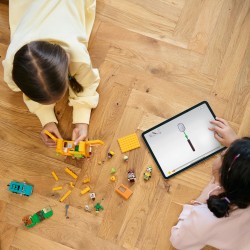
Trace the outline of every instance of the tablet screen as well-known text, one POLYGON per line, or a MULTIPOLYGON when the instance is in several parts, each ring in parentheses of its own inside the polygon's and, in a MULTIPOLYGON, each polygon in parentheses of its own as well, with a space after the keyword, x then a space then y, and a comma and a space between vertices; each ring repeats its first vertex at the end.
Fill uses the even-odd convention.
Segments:
POLYGON ((215 119, 215 116, 211 108, 208 103, 204 101, 177 115, 142 133, 143 138, 153 157, 165 178, 169 178, 216 153, 224 149, 224 148, 214 137, 214 133, 208 129, 211 125, 210 121, 215 119))

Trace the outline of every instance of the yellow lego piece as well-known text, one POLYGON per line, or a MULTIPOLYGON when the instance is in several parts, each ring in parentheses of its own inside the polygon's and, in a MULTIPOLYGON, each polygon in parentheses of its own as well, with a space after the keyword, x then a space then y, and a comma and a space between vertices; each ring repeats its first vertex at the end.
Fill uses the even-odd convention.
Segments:
POLYGON ((70 190, 66 192, 64 196, 62 196, 62 198, 58 201, 62 202, 71 194, 72 190, 70 190))
POLYGON ((78 177, 77 175, 68 168, 65 168, 65 172, 66 172, 70 175, 75 179, 79 178, 78 177))
POLYGON ((125 153, 126 152, 140 147, 140 143, 136 133, 134 133, 129 135, 118 139, 118 142, 121 149, 122 153, 125 153))
POLYGON ((90 178, 87 178, 83 180, 83 183, 87 183, 90 182, 90 178))
POLYGON ((75 186, 73 184, 73 182, 70 182, 70 185, 73 189, 75 186))
POLYGON ((55 191, 63 189, 62 188, 62 186, 57 186, 59 187, 55 187, 51 190, 55 191))
POLYGON ((111 176, 110 179, 111 181, 115 182, 116 181, 116 177, 115 176, 111 176))
POLYGON ((56 175, 54 171, 51 172, 51 173, 55 180, 58 181, 59 179, 57 175, 56 175))
POLYGON ((82 194, 84 194, 90 191, 90 187, 87 187, 80 192, 82 194))

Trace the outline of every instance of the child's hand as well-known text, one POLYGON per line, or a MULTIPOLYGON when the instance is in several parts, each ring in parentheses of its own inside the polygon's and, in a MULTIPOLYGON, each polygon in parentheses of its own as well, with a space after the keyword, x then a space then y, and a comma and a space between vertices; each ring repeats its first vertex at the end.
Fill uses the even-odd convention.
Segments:
POLYGON ((51 123, 48 123, 44 126, 42 131, 41 132, 41 137, 44 143, 49 147, 56 147, 56 142, 52 140, 49 136, 48 136, 43 132, 46 130, 53 134, 54 135, 58 138, 62 138, 58 130, 57 125, 53 122, 49 122, 51 123))
POLYGON ((75 124, 75 127, 72 134, 72 140, 73 140, 75 145, 76 145, 81 141, 85 140, 87 138, 88 132, 88 124, 82 123, 77 123, 79 124, 75 124))
POLYGON ((238 137, 234 131, 229 125, 227 121, 221 118, 216 117, 216 120, 214 120, 210 122, 211 124, 215 125, 214 127, 210 128, 209 129, 209 130, 214 131, 214 137, 222 144, 227 147, 229 147, 233 141, 234 141, 239 138, 238 137))

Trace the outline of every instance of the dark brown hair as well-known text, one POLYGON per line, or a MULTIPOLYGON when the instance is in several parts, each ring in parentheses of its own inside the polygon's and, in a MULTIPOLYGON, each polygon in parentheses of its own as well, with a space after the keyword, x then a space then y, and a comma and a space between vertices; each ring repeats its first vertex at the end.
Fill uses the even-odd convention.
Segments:
POLYGON ((235 205, 239 208, 243 209, 248 207, 250 203, 250 137, 245 137, 235 141, 231 145, 227 150, 223 158, 221 169, 220 181, 221 185, 224 189, 224 192, 218 195, 214 195, 209 197, 207 201, 208 207, 215 216, 219 218, 223 217, 228 216, 232 205, 235 205))
MULTIPOLYGON (((61 46, 44 41, 33 41, 20 48, 16 53, 14 57, 12 75, 14 81, 24 94, 34 101, 44 104, 54 103, 55 102, 62 98, 68 86, 68 57, 65 51, 61 46)), ((76 86, 80 85, 75 81, 70 80, 70 85, 75 92, 80 92, 76 86)))

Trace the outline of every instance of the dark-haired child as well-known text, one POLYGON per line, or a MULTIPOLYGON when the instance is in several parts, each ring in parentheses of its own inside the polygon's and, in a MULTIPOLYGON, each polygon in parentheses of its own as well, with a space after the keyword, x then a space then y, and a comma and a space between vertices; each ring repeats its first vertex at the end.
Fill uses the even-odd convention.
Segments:
POLYGON ((233 130, 225 120, 217 117, 216 120, 211 122, 214 126, 210 130, 214 131, 215 137, 224 145, 228 147, 213 163, 213 177, 210 183, 204 189, 199 197, 188 204, 184 205, 183 210, 179 217, 178 223, 172 228, 170 241, 176 249, 191 250, 199 250, 208 245, 225 250, 246 250, 250 249, 250 229, 249 231, 250 220, 250 138, 247 137, 239 139, 233 130))
POLYGON ((41 134, 44 143, 49 146, 55 146, 55 142, 53 141, 44 134, 45 129, 52 133, 59 138, 62 138, 57 127, 58 122, 54 112, 55 103, 61 99, 69 91, 69 105, 73 107, 73 123, 75 127, 72 134, 72 139, 76 143, 87 138, 91 109, 97 107, 99 96, 96 90, 100 81, 98 69, 93 69, 87 48, 90 35, 93 25, 95 16, 96 4, 96 0, 55 0, 51 1, 47 0, 9 0, 9 18, 11 33, 11 42, 8 48, 5 60, 3 61, 4 71, 4 80, 13 91, 22 91, 25 103, 31 112, 37 115, 43 127, 41 134))

